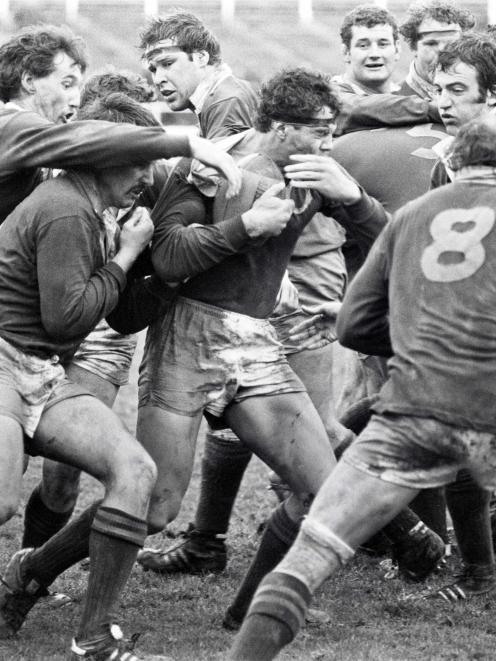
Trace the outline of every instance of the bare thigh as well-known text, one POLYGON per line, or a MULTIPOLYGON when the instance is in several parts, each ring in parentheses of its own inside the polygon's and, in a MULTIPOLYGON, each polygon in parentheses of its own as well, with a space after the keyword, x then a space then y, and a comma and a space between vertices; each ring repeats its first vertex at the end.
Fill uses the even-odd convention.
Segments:
POLYGON ((297 392, 270 396, 254 397, 232 404, 226 409, 225 416, 230 426, 240 439, 288 484, 295 495, 302 501, 307 503, 315 495, 334 466, 335 460, 324 425, 306 392, 297 392))
POLYGON ((124 509, 135 516, 143 518, 146 514, 151 486, 155 477, 155 468, 150 458, 137 441, 127 431, 117 416, 106 406, 94 397, 82 395, 59 402, 44 412, 37 429, 33 441, 34 449, 44 457, 70 464, 100 480, 106 487, 105 505, 119 509, 124 509))
POLYGON ((201 414, 192 417, 176 414, 156 406, 147 405, 140 408, 138 414, 137 437, 155 462, 158 474, 150 505, 149 518, 150 529, 154 532, 160 530, 177 516, 181 503, 190 481, 191 476, 198 433, 202 417, 201 414))
MULTIPOLYGON (((80 469, 69 465, 47 459, 43 463, 41 491, 44 503, 53 511, 62 512, 70 510, 75 504, 79 491, 80 469)), ((111 408, 115 401, 119 387, 95 374, 76 365, 71 364, 66 368, 66 373, 69 379, 85 388, 107 406, 111 408)))

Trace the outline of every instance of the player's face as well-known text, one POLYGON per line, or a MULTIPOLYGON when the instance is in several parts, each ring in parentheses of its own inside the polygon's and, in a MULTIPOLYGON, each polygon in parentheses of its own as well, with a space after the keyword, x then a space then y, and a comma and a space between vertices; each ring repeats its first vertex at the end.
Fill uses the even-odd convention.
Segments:
POLYGON ((152 52, 147 57, 147 64, 152 76, 153 81, 162 96, 173 111, 183 110, 190 107, 190 99, 201 81, 205 76, 205 67, 208 62, 208 54, 204 52, 195 52, 191 54, 186 53, 175 46, 173 40, 165 40, 159 43, 166 45, 152 52))
POLYGON ((425 80, 432 83, 435 75, 439 54, 447 44, 460 36, 461 30, 460 26, 457 24, 442 23, 427 17, 419 26, 417 32, 419 37, 416 49, 416 69, 418 74, 425 80))
POLYGON ((387 24, 379 24, 369 28, 356 25, 352 27, 352 36, 349 49, 345 50, 344 56, 346 61, 350 66, 350 74, 356 82, 365 86, 380 90, 391 77, 399 54, 398 42, 394 40, 392 26, 387 24))
POLYGON ((80 92, 83 76, 80 66, 64 52, 60 51, 53 59, 54 71, 47 76, 36 78, 30 78, 28 82, 30 89, 34 89, 34 102, 37 112, 50 121, 57 123, 64 123, 73 118, 80 103, 80 92))
POLYGON ((98 182, 101 194, 106 206, 112 206, 118 208, 127 208, 132 206, 137 200, 146 187, 152 185, 153 181, 153 174, 152 163, 139 165, 116 167, 101 170, 98 175, 98 182))
POLYGON ((477 117, 487 110, 486 97, 481 95, 477 79, 477 72, 475 68, 462 62, 458 62, 447 71, 436 70, 435 81, 439 113, 448 133, 452 135, 456 135, 460 127, 468 121, 477 117))
POLYGON ((324 155, 329 154, 332 148, 332 138, 335 125, 335 120, 334 113, 327 107, 325 107, 317 113, 316 113, 308 124, 304 122, 289 124, 285 124, 285 145, 288 156, 292 154, 311 154, 324 155))

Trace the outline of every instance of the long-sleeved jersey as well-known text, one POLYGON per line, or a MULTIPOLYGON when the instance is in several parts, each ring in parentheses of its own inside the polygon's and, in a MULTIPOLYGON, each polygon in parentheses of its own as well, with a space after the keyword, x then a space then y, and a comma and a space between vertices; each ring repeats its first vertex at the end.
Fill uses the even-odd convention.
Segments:
POLYGON ((430 192, 402 208, 380 236, 347 293, 337 324, 338 337, 345 346, 370 354, 392 356, 388 362, 389 376, 373 409, 379 412, 431 417, 461 427, 496 432, 496 316, 496 183, 494 178, 458 177, 457 181, 430 192))

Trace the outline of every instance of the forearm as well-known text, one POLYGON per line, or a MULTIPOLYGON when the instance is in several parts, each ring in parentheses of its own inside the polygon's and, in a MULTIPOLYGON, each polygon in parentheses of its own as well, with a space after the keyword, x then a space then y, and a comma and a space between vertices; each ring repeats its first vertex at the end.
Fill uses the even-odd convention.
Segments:
POLYGON ((344 133, 357 130, 382 126, 393 126, 426 123, 432 121, 439 121, 438 113, 430 102, 415 95, 409 96, 401 96, 393 94, 378 94, 366 96, 361 96, 354 94, 345 94, 345 107, 348 112, 344 112, 339 123, 340 132, 344 133))
POLYGON ((41 122, 34 122, 30 125, 24 121, 17 130, 13 127, 10 140, 5 146, 0 157, 0 170, 6 172, 14 172, 24 168, 47 167, 64 168, 90 165, 101 168, 132 164, 139 160, 151 161, 156 159, 190 155, 189 140, 185 137, 173 137, 168 135, 159 127, 141 127, 97 121, 82 121, 60 126, 41 122))
POLYGON ((243 248, 250 240, 242 221, 241 216, 237 216, 214 225, 191 225, 186 227, 181 224, 170 222, 158 227, 152 245, 152 260, 155 271, 164 282, 178 282, 203 272, 243 248))

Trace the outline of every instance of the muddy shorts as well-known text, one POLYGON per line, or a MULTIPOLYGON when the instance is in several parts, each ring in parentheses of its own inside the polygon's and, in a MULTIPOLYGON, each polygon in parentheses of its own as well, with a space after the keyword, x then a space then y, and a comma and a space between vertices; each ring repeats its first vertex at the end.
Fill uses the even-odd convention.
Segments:
POLYGON ((459 470, 463 468, 469 469, 481 486, 492 489, 496 487, 496 434, 455 427, 430 418, 391 414, 374 415, 365 429, 357 438, 343 455, 342 459, 362 471, 388 482, 415 489, 423 489, 443 486, 454 481, 459 470))
POLYGON ((87 391, 69 380, 66 376, 64 368, 60 365, 58 356, 55 355, 48 359, 42 358, 22 352, 0 337, 0 414, 15 420, 21 425, 26 436, 32 438, 43 412, 56 402, 82 395, 89 395, 87 391))
POLYGON ((112 330, 105 320, 101 320, 95 328, 83 341, 79 347, 72 361, 73 364, 92 373, 117 386, 122 386, 128 383, 129 372, 137 341, 137 334, 129 335, 124 335, 112 330))
POLYGON ((289 366, 275 332, 268 320, 258 319, 185 298, 180 297, 163 319, 150 326, 147 336, 143 360, 140 368, 139 391, 139 406, 152 405, 183 415, 194 416, 204 411, 220 418, 228 403, 241 401, 249 397, 305 391, 305 387, 289 366))

